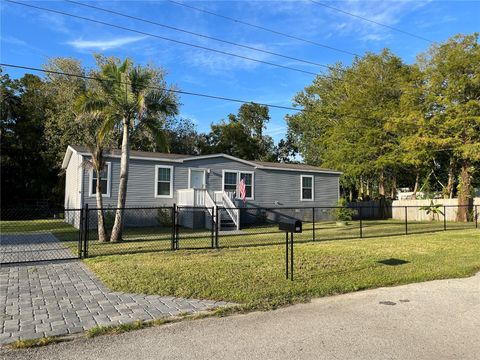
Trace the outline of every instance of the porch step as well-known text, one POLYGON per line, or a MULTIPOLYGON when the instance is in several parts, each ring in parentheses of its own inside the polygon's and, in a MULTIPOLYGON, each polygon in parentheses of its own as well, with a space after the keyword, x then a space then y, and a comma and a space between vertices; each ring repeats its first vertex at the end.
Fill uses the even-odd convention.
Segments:
POLYGON ((222 219, 221 222, 220 230, 223 231, 227 231, 236 230, 236 226, 232 219, 222 219))

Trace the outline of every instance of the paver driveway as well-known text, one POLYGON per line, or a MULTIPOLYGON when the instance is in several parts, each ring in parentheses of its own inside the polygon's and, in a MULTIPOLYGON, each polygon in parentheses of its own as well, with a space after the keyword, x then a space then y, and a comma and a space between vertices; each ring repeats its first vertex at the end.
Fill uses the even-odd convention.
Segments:
POLYGON ((184 312, 192 313, 226 305, 224 302, 206 301, 168 297, 112 292, 80 261, 66 261, 54 263, 42 263, 26 265, 7 265, 0 268, 0 344, 4 344, 20 339, 31 339, 46 336, 69 334, 83 331, 98 325, 114 325, 141 320, 147 320, 174 315, 184 312))
POLYGON ((52 234, 48 232, 34 232, 36 233, 12 234, 0 234, 0 264, 19 262, 25 262, 49 260, 72 259, 78 257, 68 247, 63 244, 52 234))

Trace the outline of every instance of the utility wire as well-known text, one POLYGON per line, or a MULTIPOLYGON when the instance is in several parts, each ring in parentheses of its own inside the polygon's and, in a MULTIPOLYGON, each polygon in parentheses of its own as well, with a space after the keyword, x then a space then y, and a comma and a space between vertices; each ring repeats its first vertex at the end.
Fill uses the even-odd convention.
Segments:
MULTIPOLYGON (((252 104, 252 103, 271 108, 294 111, 301 113, 306 113, 310 112, 314 114, 319 114, 323 116, 330 116, 333 118, 343 117, 355 119, 372 121, 377 119, 346 114, 321 113, 316 110, 301 108, 277 105, 239 99, 207 94, 185 91, 153 86, 148 86, 150 89, 187 95, 232 102, 246 104, 252 104)), ((78 78, 103 82, 115 82, 121 85, 131 85, 131 83, 119 80, 103 79, 98 77, 62 72, 63 71, 48 70, 39 68, 20 65, 5 63, 0 63, 0 66, 35 71, 49 74, 53 74, 73 77, 78 78)))
POLYGON ((269 28, 251 23, 237 19, 217 13, 213 12, 197 7, 184 3, 172 0, 166 0, 173 4, 201 12, 211 15, 240 24, 258 29, 278 35, 286 37, 299 41, 313 45, 331 50, 350 55, 355 56, 360 56, 360 55, 350 51, 334 47, 303 38, 282 32, 269 28))
POLYGON ((142 18, 130 15, 112 10, 103 8, 96 6, 72 0, 63 0, 66 2, 93 9, 135 20, 169 29, 176 31, 185 33, 191 35, 232 45, 247 49, 256 51, 271 55, 272 55, 295 61, 330 69, 331 66, 323 64, 308 60, 298 58, 283 54, 273 52, 259 48, 222 39, 179 28, 142 18))
MULTIPOLYGON (((226 101, 239 103, 246 104, 253 103, 264 106, 285 110, 300 111, 304 111, 303 109, 299 108, 277 105, 239 99, 193 92, 186 91, 166 88, 161 87, 149 86, 148 88, 152 89, 157 90, 180 94, 207 98, 226 101)), ((19 69, 35 71, 49 74, 53 74, 73 77, 78 78, 103 82, 116 82, 122 85, 129 85, 131 83, 122 81, 108 79, 104 79, 97 77, 64 72, 60 71, 49 70, 33 67, 12 64, 6 63, 0 63, 0 66, 19 69)))
POLYGON ((325 3, 313 0, 309 0, 313 3, 320 6, 339 12, 347 15, 353 17, 360 19, 364 21, 372 23, 376 25, 381 26, 400 33, 419 39, 427 42, 434 43, 434 41, 418 35, 387 25, 367 18, 351 13, 341 9, 337 8, 325 3))
MULTIPOLYGON (((269 107, 306 113, 310 110, 302 108, 298 108, 262 103, 218 96, 184 91, 152 86, 148 86, 148 88, 163 91, 188 95, 233 102, 247 104, 256 104, 269 107)), ((4 63, 0 63, 0 66, 28 70, 36 71, 44 73, 60 75, 104 82, 116 82, 122 85, 130 85, 130 83, 116 80, 104 79, 91 76, 68 73, 57 71, 25 66, 4 63)), ((365 118, 349 115, 334 115, 332 113, 331 116, 353 118, 364 120, 373 120, 369 118, 365 118)), ((432 150, 434 151, 444 151, 459 150, 455 148, 447 148, 443 149, 432 150)), ((317 114, 318 112, 313 109, 312 113, 317 114)), ((323 113, 323 115, 331 115, 323 113)))
MULTIPOLYGON (((302 73, 316 76, 318 74, 316 73, 300 69, 279 64, 257 59, 216 49, 190 43, 141 31, 106 22, 86 17, 51 9, 38 6, 10 0, 4 0, 14 4, 62 15, 87 21, 123 30, 171 42, 209 51, 242 59, 263 64, 281 68, 302 73)), ((329 68, 326 64, 322 66, 329 68)))

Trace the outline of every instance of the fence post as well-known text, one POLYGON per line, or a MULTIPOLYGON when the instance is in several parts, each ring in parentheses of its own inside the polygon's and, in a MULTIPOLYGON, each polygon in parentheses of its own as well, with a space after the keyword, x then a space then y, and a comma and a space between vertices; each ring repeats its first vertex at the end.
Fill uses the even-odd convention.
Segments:
POLYGON ((290 275, 291 281, 293 281, 294 263, 294 241, 293 232, 290 233, 291 239, 291 248, 290 250, 291 262, 290 266, 291 265, 290 275))
MULTIPOLYGON (((180 229, 179 218, 180 213, 179 208, 176 204, 175 209, 175 214, 176 218, 175 227, 175 239, 174 250, 178 250, 179 248, 180 229)), ((180 208, 181 210, 181 207, 180 208)))
POLYGON ((79 230, 78 249, 78 258, 81 259, 83 255, 82 253, 83 251, 82 243, 84 234, 83 235, 84 229, 83 230, 84 224, 84 210, 85 209, 81 208, 79 213, 80 215, 79 230))
POLYGON ((360 206, 359 209, 359 215, 360 227, 359 231, 360 229, 360 238, 363 238, 362 219, 363 221, 362 216, 363 218, 362 211, 362 206, 360 206))
POLYGON ((475 227, 478 228, 478 211, 477 206, 479 205, 476 205, 474 206, 475 210, 475 227))
POLYGON ((445 205, 443 206, 444 210, 443 216, 444 218, 443 217, 444 223, 444 231, 448 230, 447 229, 446 214, 447 216, 446 211, 446 207, 445 205))
POLYGON ((172 211, 172 229, 171 246, 171 250, 175 250, 176 232, 176 204, 174 203, 171 209, 172 211))
POLYGON ((408 209, 407 206, 404 207, 405 211, 405 235, 408 235, 408 227, 407 212, 408 212, 407 209, 408 209))
POLYGON ((214 218, 216 211, 216 206, 214 206, 212 207, 211 216, 211 247, 214 248, 215 242, 215 218, 214 218))
POLYGON ((313 241, 315 241, 315 207, 313 207, 312 210, 312 214, 313 230, 312 228, 313 236, 313 241))
POLYGON ((85 209, 84 230, 84 243, 83 256, 84 258, 88 258, 88 241, 89 235, 88 237, 89 229, 89 208, 88 204, 89 203, 85 204, 85 209))
POLYGON ((287 231, 285 233, 285 257, 285 272, 286 278, 288 281, 289 275, 289 235, 287 231))
POLYGON ((219 246, 219 231, 220 221, 221 223, 219 216, 219 210, 217 206, 216 208, 216 212, 215 216, 216 220, 215 233, 215 248, 218 248, 219 246))

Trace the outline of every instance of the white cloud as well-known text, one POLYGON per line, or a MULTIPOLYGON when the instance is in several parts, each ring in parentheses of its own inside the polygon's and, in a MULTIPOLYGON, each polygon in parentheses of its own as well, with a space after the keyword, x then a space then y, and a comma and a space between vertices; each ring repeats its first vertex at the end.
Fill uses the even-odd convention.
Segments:
POLYGON ((103 51, 108 50, 119 48, 125 45, 140 41, 146 38, 144 37, 124 37, 120 38, 104 40, 85 40, 81 39, 73 40, 66 43, 70 45, 77 49, 82 50, 99 50, 103 51))
POLYGON ((26 46, 27 44, 26 42, 16 37, 7 35, 8 36, 0 36, 0 41, 6 43, 12 44, 13 45, 17 45, 26 46))
MULTIPOLYGON (((400 22, 402 18, 424 6, 428 1, 419 2, 410 0, 402 1, 364 1, 351 0, 331 5, 342 10, 388 26, 395 26, 400 22)), ((334 29, 339 33, 347 36, 355 34, 363 41, 382 41, 390 37, 395 31, 373 23, 338 12, 332 9, 322 9, 334 19, 343 19, 342 23, 334 25, 334 29)))
MULTIPOLYGON (((239 55, 240 57, 231 56, 224 54, 207 51, 187 51, 184 60, 189 64, 206 69, 211 73, 222 73, 229 71, 241 69, 244 70, 250 70, 259 66, 261 61, 267 61, 271 56, 268 54, 251 50, 239 48, 231 46, 216 46, 215 48, 220 51, 227 52, 239 55), (259 62, 252 61, 241 57, 248 57, 258 60, 259 62)), ((263 50, 267 50, 266 46, 262 44, 250 43, 242 43, 248 46, 258 48, 263 50)))

